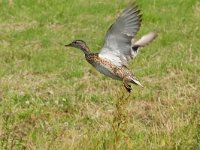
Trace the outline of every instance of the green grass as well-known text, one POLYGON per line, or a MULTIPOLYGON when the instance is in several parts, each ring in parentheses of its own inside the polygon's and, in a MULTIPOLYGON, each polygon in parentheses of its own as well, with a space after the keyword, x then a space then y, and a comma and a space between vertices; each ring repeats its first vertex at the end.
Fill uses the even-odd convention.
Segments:
POLYGON ((93 52, 98 52, 103 42, 106 31, 121 11, 128 5, 130 1, 118 0, 109 1, 97 0, 74 0, 50 0, 46 1, 42 0, 0 0, 0 115, 0 139, 1 149, 110 149, 200 149, 200 44, 200 2, 196 0, 161 0, 154 0, 150 1, 142 0, 137 2, 143 14, 143 22, 137 38, 153 30, 158 30, 159 36, 153 43, 141 50, 136 59, 130 62, 130 68, 145 86, 144 90, 133 85, 133 91, 129 97, 123 87, 121 82, 112 80, 100 74, 85 61, 82 53, 74 48, 67 49, 63 46, 75 39, 82 39, 86 41, 93 52))

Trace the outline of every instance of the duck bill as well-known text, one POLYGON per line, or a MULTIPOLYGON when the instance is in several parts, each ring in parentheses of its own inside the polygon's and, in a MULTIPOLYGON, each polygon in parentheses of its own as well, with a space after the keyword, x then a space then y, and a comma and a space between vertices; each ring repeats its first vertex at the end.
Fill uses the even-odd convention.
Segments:
POLYGON ((65 47, 71 47, 72 46, 71 42, 70 44, 65 45, 65 47))

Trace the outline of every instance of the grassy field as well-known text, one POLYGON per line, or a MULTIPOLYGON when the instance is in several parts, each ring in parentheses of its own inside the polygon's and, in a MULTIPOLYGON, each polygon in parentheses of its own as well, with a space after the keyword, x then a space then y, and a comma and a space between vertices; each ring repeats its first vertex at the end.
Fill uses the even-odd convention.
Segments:
POLYGON ((93 52, 98 52, 103 42, 105 34, 108 28, 123 9, 129 4, 131 0, 114 0, 110 1, 98 0, 47 0, 0 0, 0 139, 1 149, 33 149, 37 150, 52 149, 86 149, 196 149, 200 149, 200 2, 196 0, 141 0, 137 2, 143 14, 143 22, 137 38, 150 31, 155 30, 159 32, 158 38, 146 48, 142 49, 136 59, 129 64, 131 69, 145 87, 144 90, 133 85, 133 91, 129 96, 120 82, 115 81, 100 74, 85 61, 81 51, 71 48, 67 49, 63 46, 75 39, 82 39, 86 41, 93 52))

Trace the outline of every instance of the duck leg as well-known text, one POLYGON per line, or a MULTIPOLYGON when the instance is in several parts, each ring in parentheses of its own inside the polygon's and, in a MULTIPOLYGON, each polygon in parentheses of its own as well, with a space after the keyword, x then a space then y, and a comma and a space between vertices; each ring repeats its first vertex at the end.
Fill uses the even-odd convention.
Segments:
POLYGON ((123 81, 124 86, 129 93, 130 93, 132 89, 130 84, 127 83, 129 83, 125 78, 123 81))

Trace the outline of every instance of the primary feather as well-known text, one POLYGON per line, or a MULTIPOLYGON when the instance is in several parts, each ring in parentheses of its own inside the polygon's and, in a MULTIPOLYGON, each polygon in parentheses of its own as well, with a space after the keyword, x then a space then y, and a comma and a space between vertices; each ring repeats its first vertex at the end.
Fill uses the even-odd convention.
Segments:
POLYGON ((111 26, 108 30, 106 34, 104 43, 101 49, 99 54, 97 53, 92 53, 89 48, 84 41, 80 40, 76 40, 65 46, 71 46, 80 49, 84 52, 86 60, 100 72, 105 75, 117 80, 122 80, 125 88, 129 92, 131 91, 131 87, 130 83, 138 85, 143 87, 139 81, 134 75, 128 68, 128 61, 136 56, 138 52, 138 48, 146 45, 152 41, 157 35, 154 31, 144 36, 139 40, 135 42, 133 40, 135 36, 139 30, 141 23, 141 16, 140 11, 136 5, 132 4, 126 9, 122 13, 111 26))
POLYGON ((133 53, 131 49, 131 41, 138 31, 140 27, 141 23, 141 16, 140 11, 135 4, 133 4, 123 11, 123 12, 117 19, 114 24, 111 25, 106 34, 105 41, 103 46, 99 54, 99 57, 104 58, 111 61, 114 64, 118 66, 128 66, 128 59, 129 61, 133 57, 133 53))

